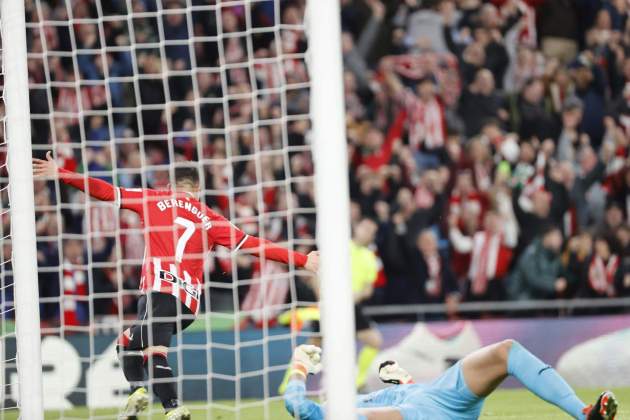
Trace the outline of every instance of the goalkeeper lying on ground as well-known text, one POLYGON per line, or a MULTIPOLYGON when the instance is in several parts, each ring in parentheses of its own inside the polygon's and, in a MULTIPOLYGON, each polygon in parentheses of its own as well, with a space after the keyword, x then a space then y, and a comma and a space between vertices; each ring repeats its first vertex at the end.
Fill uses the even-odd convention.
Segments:
MULTIPOLYGON (((395 362, 385 362, 380 365, 379 374, 381 381, 398 385, 358 397, 357 405, 360 420, 476 420, 480 415, 485 398, 509 375, 515 377, 529 390, 542 399, 557 406, 575 419, 592 420, 613 420, 617 410, 617 403, 612 392, 606 391, 601 394, 595 404, 587 406, 578 398, 573 390, 554 369, 540 360, 517 342, 512 340, 507 340, 481 348, 465 357, 443 373, 440 377, 428 384, 414 384, 410 375, 395 362)), ((317 374, 321 369, 320 357, 321 349, 311 345, 301 345, 295 349, 292 362, 292 376, 284 396, 286 408, 292 416, 301 420, 324 420, 324 410, 320 405, 306 398, 305 380, 308 374, 317 374)))

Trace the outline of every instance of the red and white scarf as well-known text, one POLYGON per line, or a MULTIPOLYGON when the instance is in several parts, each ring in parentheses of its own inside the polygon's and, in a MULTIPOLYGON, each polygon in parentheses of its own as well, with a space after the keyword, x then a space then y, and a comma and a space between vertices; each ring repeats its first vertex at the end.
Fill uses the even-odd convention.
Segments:
POLYGON ((482 295, 486 292, 488 281, 494 278, 496 274, 497 264, 499 257, 501 242, 501 234, 493 234, 483 231, 478 231, 473 237, 473 244, 471 262, 469 272, 469 277, 471 280, 472 293, 475 295, 482 295))
POLYGON ((63 319, 64 326, 76 326, 81 324, 77 310, 77 303, 81 301, 81 297, 87 296, 88 292, 87 286, 86 275, 85 271, 79 269, 73 264, 66 260, 63 265, 63 295, 62 299, 63 319))
POLYGON ((599 294, 606 294, 612 297, 615 293, 614 283, 615 279, 615 275, 620 264, 618 256, 613 254, 609 259, 607 263, 604 262, 603 258, 596 256, 593 257, 590 264, 588 274, 588 280, 591 288, 599 294))
POLYGON ((438 254, 428 256, 424 256, 427 265, 427 269, 428 277, 425 283, 425 291, 428 296, 437 297, 440 295, 442 287, 441 282, 441 263, 440 258, 438 254))
POLYGON ((427 102, 422 101, 409 91, 405 101, 408 118, 409 142, 416 149, 423 145, 428 149, 434 149, 444 146, 446 135, 444 127, 444 111, 441 103, 434 97, 427 102))

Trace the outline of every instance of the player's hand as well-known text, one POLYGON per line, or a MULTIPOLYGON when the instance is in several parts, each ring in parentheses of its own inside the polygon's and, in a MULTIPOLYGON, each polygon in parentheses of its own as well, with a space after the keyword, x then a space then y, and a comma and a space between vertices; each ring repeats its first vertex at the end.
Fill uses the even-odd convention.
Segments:
POLYGON ((303 344, 295 348, 292 360, 292 370, 296 373, 301 373, 305 377, 310 374, 314 375, 322 371, 321 356, 322 349, 314 345, 309 345, 303 344))
POLYGON ((307 256, 307 261, 305 265, 304 264, 304 268, 314 273, 317 273, 319 268, 319 251, 311 251, 307 256))
POLYGON ((58 173, 58 166, 52 157, 52 154, 49 150, 46 155, 46 160, 43 160, 35 158, 32 159, 33 171, 33 176, 35 177, 56 178, 58 173))
POLYGON ((382 382, 386 383, 397 384, 395 385, 413 383, 413 380, 411 376, 408 372, 398 365, 397 361, 386 361, 381 363, 379 367, 379 377, 382 382))

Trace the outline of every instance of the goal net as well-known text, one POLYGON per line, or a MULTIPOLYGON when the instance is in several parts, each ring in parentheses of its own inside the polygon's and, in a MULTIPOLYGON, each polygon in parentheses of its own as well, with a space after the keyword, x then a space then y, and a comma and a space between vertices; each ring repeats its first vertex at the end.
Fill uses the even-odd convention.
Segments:
MULTIPOLYGON (((309 80, 305 58, 307 43, 304 25, 305 1, 263 0, 33 0, 25 2, 30 109, 34 156, 42 158, 50 150, 58 166, 123 187, 163 189, 174 182, 174 166, 197 167, 201 177, 202 201, 249 234, 259 236, 305 253, 315 246, 315 217, 309 107, 309 80)), ((44 405, 57 418, 112 418, 126 400, 128 386, 119 367, 115 347, 116 336, 135 319, 144 249, 144 229, 137 214, 91 198, 59 182, 35 181, 35 202, 42 341, 44 405)), ((291 265, 285 266, 218 247, 205 256, 205 286, 199 318, 173 342, 168 358, 176 374, 179 397, 193 410, 193 418, 277 418, 281 405, 277 391, 293 347, 312 333, 300 330, 295 308, 313 306, 316 293, 315 280, 291 265)), ((8 242, 2 242, 2 312, 5 320, 11 317, 9 278, 4 272, 8 242)), ((4 408, 15 404, 15 393, 5 392, 4 408)), ((163 415, 157 404, 150 411, 154 417, 163 415)), ((3 337, 8 337, 8 322, 3 323, 3 337)), ((5 364, 5 381, 12 366, 5 364)), ((11 362, 11 353, 2 356, 11 362)))
MULTIPOLYGON (((9 398, 11 372, 16 373, 15 326, 14 322, 15 316, 13 293, 13 280, 11 266, 11 247, 9 199, 7 163, 7 145, 5 133, 6 116, 5 111, 4 82, 4 71, 2 49, 2 39, 0 35, 0 215, 2 219, 0 257, 0 313, 2 317, 0 328, 2 339, 0 346, 0 365, 2 369, 2 374, 0 401, 3 401, 3 408, 12 409, 17 408, 17 401, 9 398)), ((2 20, 0 14, 0 34, 2 34, 2 20)), ((1 411, 0 416, 4 417, 1 411)))

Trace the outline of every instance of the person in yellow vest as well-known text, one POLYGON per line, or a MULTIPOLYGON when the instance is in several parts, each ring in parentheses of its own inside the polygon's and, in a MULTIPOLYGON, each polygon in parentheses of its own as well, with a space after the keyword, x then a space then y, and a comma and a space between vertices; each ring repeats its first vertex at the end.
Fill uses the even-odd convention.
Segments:
MULTIPOLYGON (((374 221, 368 218, 362 218, 354 227, 352 240, 350 244, 351 270, 351 282, 355 305, 355 327, 357 339, 363 346, 358 356, 358 365, 356 382, 357 388, 364 387, 370 367, 376 357, 382 344, 382 338, 379 330, 374 327, 371 319, 364 315, 362 303, 369 299, 373 292, 373 285, 377 278, 378 272, 377 256, 369 247, 374 241, 378 226, 374 221)), ((297 316, 300 322, 309 322, 313 332, 319 332, 319 308, 300 308, 296 313, 289 311, 279 317, 279 323, 287 325, 290 321, 290 317, 297 316)), ((290 369, 287 370, 278 390, 279 394, 284 394, 290 375, 290 369)), ((307 343, 312 345, 321 346, 321 339, 316 336, 310 336, 307 343)))
POLYGON ((350 245, 351 267, 351 279, 355 305, 355 326, 357 339, 363 346, 357 358, 358 371, 356 381, 357 388, 362 388, 365 384, 370 367, 377 355, 382 345, 382 337, 379 331, 374 325, 373 321, 363 313, 363 305, 373 294, 373 286, 378 274, 378 267, 377 258, 373 250, 368 247, 373 243, 378 227, 374 221, 368 218, 362 218, 354 227, 352 240, 350 245))

